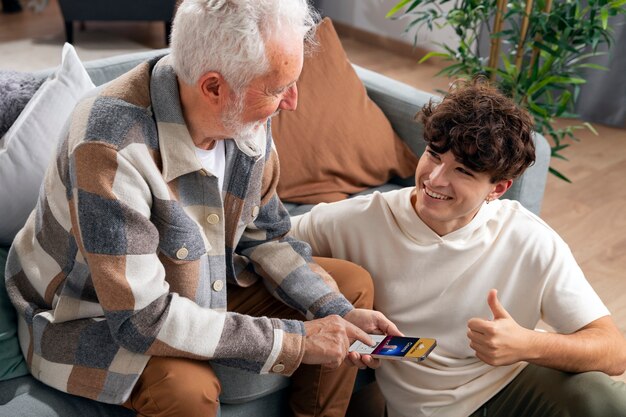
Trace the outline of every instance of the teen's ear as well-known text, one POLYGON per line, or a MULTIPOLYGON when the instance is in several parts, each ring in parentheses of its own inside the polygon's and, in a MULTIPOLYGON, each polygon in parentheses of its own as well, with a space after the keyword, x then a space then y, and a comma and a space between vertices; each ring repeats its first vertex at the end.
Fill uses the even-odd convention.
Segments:
POLYGON ((489 201, 497 199, 505 193, 511 186, 513 182, 513 181, 509 179, 507 180, 502 180, 494 184, 494 187, 492 191, 488 194, 487 198, 489 201))

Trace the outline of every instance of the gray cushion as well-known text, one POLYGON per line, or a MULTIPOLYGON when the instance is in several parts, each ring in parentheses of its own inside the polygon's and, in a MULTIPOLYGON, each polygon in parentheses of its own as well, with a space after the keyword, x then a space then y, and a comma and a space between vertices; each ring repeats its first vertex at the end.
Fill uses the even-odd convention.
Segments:
POLYGON ((23 109, 45 79, 42 77, 36 77, 29 73, 24 73, 12 71, 0 71, 0 138, 4 135, 17 118, 23 109))
POLYGON ((226 404, 238 404, 254 400, 264 396, 281 390, 289 385, 289 378, 282 376, 273 374, 261 375, 251 373, 217 364, 211 364, 220 381, 222 388, 222 392, 220 396, 220 401, 226 404))
POLYGON ((18 344, 17 331, 16 313, 10 301, 6 290, 4 277, 5 273, 5 267, 8 250, 8 248, 0 247, 0 381, 21 376, 28 374, 25 362, 18 344))
POLYGON ((60 392, 41 383, 29 375, 0 382, 0 417, 82 417, 86 416, 93 417, 133 417, 135 413, 121 406, 106 404, 60 392))
POLYGON ((218 412, 218 417, 255 417, 287 416, 291 414, 288 408, 288 390, 284 389, 254 400, 243 403, 233 404, 221 403, 218 412))

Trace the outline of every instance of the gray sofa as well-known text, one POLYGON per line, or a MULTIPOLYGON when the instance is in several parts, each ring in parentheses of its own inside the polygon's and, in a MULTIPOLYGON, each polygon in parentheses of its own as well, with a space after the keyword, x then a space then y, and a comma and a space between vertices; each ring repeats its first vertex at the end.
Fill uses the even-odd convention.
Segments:
MULTIPOLYGON (((97 403, 59 392, 44 386, 28 375, 0 382, 0 417, 35 416, 61 416, 65 417, 82 416, 130 416, 134 414, 121 407, 97 403)), ((260 416, 270 417, 286 415, 286 404, 289 382, 287 378, 275 375, 259 376, 232 369, 218 367, 216 371, 220 374, 223 390, 221 398, 221 416, 228 417, 260 416)), ((369 96, 384 112, 394 129, 409 145, 416 154, 421 154, 424 148, 421 127, 412 120, 418 109, 434 96, 366 69, 355 66, 357 73, 365 85, 369 96)), ((536 135, 537 161, 513 186, 505 197, 518 200, 533 212, 539 213, 547 176, 550 151, 548 144, 542 136, 536 135)), ((84 64, 94 83, 100 85, 122 74, 141 62, 155 55, 166 53, 165 49, 88 62, 84 64)), ((406 180, 393 180, 388 183, 365 191, 360 194, 370 193, 375 190, 386 191, 410 185, 406 180)), ((313 206, 284 203, 292 215, 308 211, 313 206)), ((372 379, 372 372, 360 372, 356 389, 372 379)), ((47 70, 39 74, 46 75, 53 70, 47 70)))

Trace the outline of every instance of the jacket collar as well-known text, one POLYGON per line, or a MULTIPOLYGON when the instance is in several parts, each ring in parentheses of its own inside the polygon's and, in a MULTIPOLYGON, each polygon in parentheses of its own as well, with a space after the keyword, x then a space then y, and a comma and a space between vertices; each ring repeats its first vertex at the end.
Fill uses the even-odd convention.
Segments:
POLYGON ((165 181, 169 182, 178 177, 202 169, 202 165, 196 155, 195 146, 185 123, 181 106, 177 78, 171 63, 171 58, 168 54, 160 60, 153 68, 150 84, 152 107, 157 126, 162 163, 162 173, 165 181))

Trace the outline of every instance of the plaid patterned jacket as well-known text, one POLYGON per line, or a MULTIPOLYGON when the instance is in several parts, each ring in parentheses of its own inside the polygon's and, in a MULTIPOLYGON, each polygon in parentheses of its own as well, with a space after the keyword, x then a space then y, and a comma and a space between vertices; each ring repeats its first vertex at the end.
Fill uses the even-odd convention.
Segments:
POLYGON ((260 157, 251 157, 239 150, 233 140, 226 141, 226 169, 223 193, 219 192, 217 178, 201 168, 183 118, 175 75, 167 57, 143 64, 82 100, 75 110, 55 160, 47 170, 37 206, 13 243, 7 265, 7 290, 18 311, 20 343, 32 374, 39 380, 63 391, 109 403, 121 403, 127 399, 150 356, 176 356, 216 361, 262 374, 283 368, 282 374, 290 375, 302 361, 304 327, 300 321, 250 317, 226 311, 227 283, 248 286, 261 276, 272 293, 311 319, 334 314, 343 315, 353 308, 347 300, 329 288, 312 265, 309 245, 285 236, 290 227, 289 217, 276 194, 279 167, 268 124, 265 149, 260 157))

